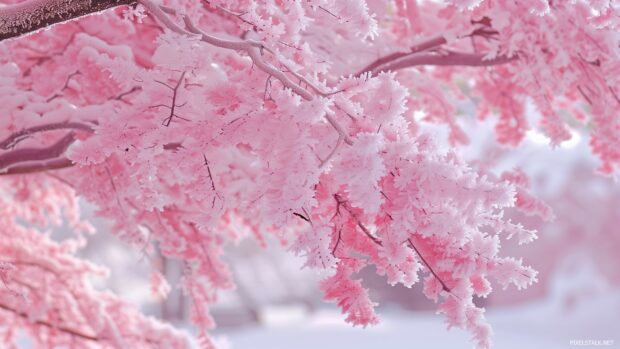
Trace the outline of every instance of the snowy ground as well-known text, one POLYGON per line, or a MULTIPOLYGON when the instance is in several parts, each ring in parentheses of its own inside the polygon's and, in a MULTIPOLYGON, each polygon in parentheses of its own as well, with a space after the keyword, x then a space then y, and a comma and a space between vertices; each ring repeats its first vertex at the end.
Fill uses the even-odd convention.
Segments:
MULTIPOLYGON (((309 314, 304 312, 303 307, 274 307, 265 309, 261 316, 263 325, 236 329, 217 329, 214 334, 220 349, 347 349, 398 349, 402 348, 425 349, 472 349, 468 334, 460 329, 446 330, 442 316, 427 312, 406 312, 398 309, 380 308, 381 323, 377 326, 364 329, 352 327, 345 323, 342 315, 334 306, 309 314)), ((558 349, 581 348, 620 348, 620 291, 597 281, 589 270, 573 271, 569 274, 556 280, 554 289, 548 299, 507 307, 492 307, 487 312, 487 317, 494 330, 494 349, 558 349), (585 345, 587 340, 595 340, 600 345, 585 345), (566 295, 577 295, 572 298, 566 295)), ((18 347, 24 349, 32 348, 26 338, 18 347)))
MULTIPOLYGON (((332 348, 354 348, 358 349, 401 348, 448 349, 471 348, 467 333, 456 328, 446 332, 441 316, 430 313, 405 313, 387 310, 382 312, 382 323, 376 327, 363 329, 350 327, 344 323, 340 314, 334 310, 319 311, 303 320, 298 318, 287 323, 279 323, 257 328, 223 332, 232 349, 289 348, 303 349, 332 348)), ((494 329, 494 347, 501 349, 555 349, 575 347, 570 340, 609 340, 614 341, 603 347, 620 348, 620 297, 604 297, 581 305, 569 311, 559 309, 553 304, 539 302, 513 308, 497 309, 488 311, 488 318, 494 329)))
MULTIPOLYGON (((364 329, 352 327, 344 323, 342 315, 334 308, 307 315, 296 309, 274 308, 265 312, 265 325, 260 327, 219 331, 220 341, 227 342, 232 349, 317 349, 344 348, 367 349, 416 348, 425 349, 472 349, 467 332, 457 329, 446 331, 442 316, 426 312, 404 312, 394 309, 379 309, 382 321, 378 326, 364 329)), ((589 276, 585 280, 577 272, 556 280, 555 291, 545 300, 503 308, 496 307, 488 310, 487 317, 494 330, 494 349, 551 349, 574 348, 620 348, 620 291, 605 287, 582 287, 595 284, 589 276), (570 305, 566 302, 570 289, 585 291, 576 293, 582 296, 570 305), (598 340, 598 345, 588 344, 586 340, 598 340)))

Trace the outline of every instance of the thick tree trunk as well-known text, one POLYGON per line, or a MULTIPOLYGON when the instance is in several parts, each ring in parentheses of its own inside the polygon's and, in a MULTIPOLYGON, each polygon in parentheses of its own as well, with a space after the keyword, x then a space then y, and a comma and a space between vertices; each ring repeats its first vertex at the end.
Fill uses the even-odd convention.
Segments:
POLYGON ((17 4, 0 7, 0 41, 10 38, 21 36, 52 25, 91 14, 122 5, 127 5, 135 3, 135 0, 27 0, 17 4))

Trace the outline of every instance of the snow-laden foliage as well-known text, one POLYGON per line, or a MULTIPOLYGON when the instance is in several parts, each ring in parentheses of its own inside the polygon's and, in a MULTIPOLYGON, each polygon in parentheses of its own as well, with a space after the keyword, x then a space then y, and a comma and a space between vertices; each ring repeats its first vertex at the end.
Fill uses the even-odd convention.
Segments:
POLYGON ((73 255, 85 242, 83 235, 92 232, 93 228, 87 223, 79 219, 79 210, 74 191, 61 182, 46 175, 35 175, 29 178, 5 178, 0 183, 2 193, 0 201, 0 281, 2 288, 0 295, 0 332, 3 348, 17 348, 18 339, 24 330, 30 335, 35 345, 42 348, 68 347, 77 348, 92 348, 96 345, 103 348, 189 348, 189 339, 171 326, 140 314, 138 310, 110 293, 97 290, 90 286, 89 278, 106 276, 107 271, 88 262, 77 258, 73 255), (43 234, 36 229, 51 229, 65 223, 78 234, 75 238, 65 240, 59 243, 52 240, 49 234, 43 234))
MULTIPOLYGON (((214 346, 206 331, 216 325, 208 312, 219 291, 235 287, 223 257, 223 246, 251 234, 262 241, 264 234, 275 234, 285 247, 306 258, 306 265, 326 274, 321 286, 327 300, 337 302, 353 325, 371 325, 379 321, 368 293, 356 273, 371 265, 393 285, 423 282, 425 296, 437 302, 449 325, 468 329, 477 348, 490 348, 492 332, 474 298, 488 296, 494 284, 524 288, 536 281, 536 272, 516 258, 500 256, 500 239, 513 237, 523 244, 536 240, 536 232, 503 217, 504 209, 513 207, 551 220, 551 209, 528 193, 527 177, 521 173, 506 173, 501 178, 465 163, 455 149, 444 150, 423 128, 428 121, 448 125, 453 146, 469 141, 456 121, 457 107, 449 101, 464 97, 464 90, 477 97, 479 118, 497 118, 497 138, 500 143, 517 146, 529 128, 524 105, 532 100, 542 117, 538 126, 556 145, 570 137, 569 125, 585 124, 590 128, 592 150, 602 160, 601 172, 614 175, 620 168, 620 101, 618 11, 616 2, 582 1, 503 0, 449 1, 318 1, 232 0, 228 1, 140 0, 137 8, 119 8, 0 44, 0 147, 0 169, 5 176, 1 183, 8 206, 21 207, 12 193, 13 178, 24 181, 23 190, 53 190, 84 198, 97 206, 99 215, 113 221, 116 235, 148 252, 155 246, 166 256, 185 262, 181 287, 192 300, 192 321, 200 327, 203 346, 214 346), (27 173, 46 171, 60 182, 43 181, 27 173)), ((12 332, 20 325, 33 330, 46 323, 45 340, 64 340, 68 335, 61 312, 77 312, 76 304, 99 301, 99 309, 112 301, 79 283, 70 290, 80 293, 59 302, 45 295, 48 285, 32 285, 40 305, 36 314, 25 313, 17 296, 2 303, 1 319, 18 319, 2 328, 12 332), (47 311, 54 304, 60 313, 47 311)), ((179 340, 174 332, 165 331, 113 302, 110 317, 88 318, 74 326, 89 326, 93 336, 119 344, 158 336, 131 333, 133 323, 165 334, 165 340, 179 340)), ((41 263, 53 263, 59 256, 54 243, 15 223, 11 212, 2 211, 9 228, 2 244, 15 245, 27 238, 45 247, 45 252, 33 251, 41 263)), ((53 269, 28 272, 51 273, 46 282, 63 273, 77 277, 90 269, 72 260, 53 269)), ((3 278, 29 259, 22 253, 1 265, 3 278)), ((160 275, 153 275, 153 290, 164 295, 169 288, 160 275)), ((35 223, 43 217, 32 206, 22 214, 25 221, 35 223)), ((61 204, 44 196, 36 204, 58 211, 61 204)), ((0 23, 9 20, 10 7, 0 9, 0 23)), ((8 283, 2 294, 13 292, 8 283)))

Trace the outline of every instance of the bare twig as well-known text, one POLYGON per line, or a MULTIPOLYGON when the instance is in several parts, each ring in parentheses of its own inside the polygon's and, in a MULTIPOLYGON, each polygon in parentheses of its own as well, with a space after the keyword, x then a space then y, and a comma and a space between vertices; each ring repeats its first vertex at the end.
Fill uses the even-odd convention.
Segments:
POLYGON ((188 120, 179 116, 175 112, 176 108, 181 107, 185 105, 185 103, 181 104, 176 104, 176 99, 177 101, 179 89, 184 79, 186 72, 184 71, 181 75, 175 86, 171 86, 164 82, 157 80, 155 82, 159 83, 168 88, 172 90, 172 102, 170 106, 161 104, 160 105, 152 106, 153 108, 160 107, 164 107, 169 109, 170 113, 168 117, 162 122, 162 125, 168 127, 172 121, 174 117, 185 120, 188 120))
POLYGON ((341 242, 342 227, 340 227, 339 231, 338 229, 338 234, 336 242, 332 250, 332 256, 336 257, 335 253, 336 253, 338 247, 340 242, 341 242))
POLYGON ((413 243, 410 238, 406 240, 408 241, 410 247, 414 250, 419 257, 427 268, 438 281, 439 281, 442 286, 443 290, 451 293, 451 289, 447 287, 447 286, 444 282, 437 274, 422 255, 413 243))
POLYGON ((382 241, 371 233, 367 227, 363 224, 357 215, 348 204, 349 203, 338 194, 337 193, 333 195, 338 205, 343 207, 355 221, 357 225, 364 233, 364 234, 376 244, 380 246, 384 246, 383 245, 382 241))

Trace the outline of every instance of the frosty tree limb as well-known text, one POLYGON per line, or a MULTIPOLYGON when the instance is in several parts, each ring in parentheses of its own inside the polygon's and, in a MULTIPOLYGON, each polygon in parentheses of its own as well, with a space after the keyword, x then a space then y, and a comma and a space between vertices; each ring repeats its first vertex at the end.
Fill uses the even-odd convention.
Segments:
MULTIPOLYGON (((70 132, 48 147, 13 149, 20 142, 37 133, 67 129, 71 129, 92 134, 94 130, 91 125, 79 122, 58 122, 33 126, 14 133, 0 142, 0 149, 11 150, 0 154, 0 176, 5 175, 24 174, 71 167, 75 164, 69 159, 62 156, 71 144, 76 140, 74 132, 70 132)), ((182 146, 180 143, 172 142, 163 145, 163 149, 169 151, 174 151, 182 146)))
MULTIPOLYGON (((201 36, 201 40, 218 47, 244 51, 249 55, 257 67, 279 80, 287 87, 307 100, 312 100, 312 94, 300 85, 291 80, 284 72, 262 59, 261 54, 262 50, 270 50, 260 42, 253 40, 236 41, 220 39, 203 32, 197 28, 186 15, 184 19, 187 29, 183 28, 174 22, 166 13, 174 15, 176 11, 170 8, 158 5, 150 0, 81 0, 77 1, 65 0, 28 0, 17 4, 0 7, 0 40, 21 36, 52 25, 91 14, 122 5, 129 5, 139 2, 154 16, 170 29, 180 34, 195 35, 201 36)), ((501 56, 494 59, 486 60, 482 55, 454 52, 443 55, 433 54, 417 54, 442 45, 447 42, 443 36, 437 36, 413 46, 409 53, 396 53, 381 58, 370 64, 359 73, 368 72, 377 73, 390 70, 395 70, 418 65, 450 65, 483 66, 507 63, 515 59, 501 56)), ((306 79, 286 67, 293 76, 302 81, 318 94, 323 96, 327 95, 306 79)))
MULTIPOLYGON (((171 30, 177 33, 191 36, 196 35, 200 37, 202 41, 217 47, 234 50, 245 51, 257 67, 263 71, 279 80, 283 85, 302 97, 307 100, 313 100, 312 94, 301 86, 290 79, 285 73, 262 58, 262 50, 270 51, 262 42, 250 39, 240 40, 231 40, 221 39, 204 32, 194 25, 189 17, 183 16, 184 22, 187 29, 182 28, 169 17, 168 14, 173 15, 177 14, 177 11, 171 8, 158 5, 149 0, 140 0, 139 3, 143 5, 147 10, 163 24, 171 30)), ((314 90, 318 90, 308 80, 302 79, 299 74, 293 74, 295 77, 300 78, 314 90)))
POLYGON ((20 164, 10 167, 6 169, 0 170, 0 176, 5 175, 9 175, 24 174, 40 172, 51 170, 65 168, 74 166, 74 162, 67 158, 62 157, 49 160, 39 162, 35 162, 20 164))
POLYGON ((467 53, 459 52, 449 51, 444 53, 420 53, 405 56, 378 66, 372 71, 373 75, 387 71, 394 71, 410 67, 424 65, 447 66, 467 66, 476 67, 498 65, 508 63, 517 59, 517 56, 507 57, 509 56, 499 56, 494 58, 486 59, 486 54, 467 53))
MULTIPOLYGON (((11 293, 3 293, 0 303, 56 325, 69 326, 105 340, 120 338, 118 348, 144 348, 141 334, 178 342, 160 347, 187 348, 175 332, 143 330, 147 323, 123 304, 85 286, 88 264, 79 262, 37 230, 38 222, 65 223, 63 210, 79 228, 77 198, 84 197, 98 207, 98 215, 115 222, 114 233, 130 244, 156 248, 167 258, 178 258, 184 266, 181 285, 191 299, 192 320, 207 348, 212 346, 207 331, 215 325, 209 310, 220 292, 234 287, 232 271, 225 263, 225 245, 239 240, 240 228, 266 245, 265 232, 287 235, 283 244, 306 258, 306 265, 328 276, 319 283, 325 299, 337 303, 350 323, 363 326, 377 324, 375 305, 358 272, 373 267, 390 285, 424 283, 424 296, 436 302, 449 325, 468 330, 477 348, 491 348, 491 330, 476 299, 490 294, 493 282, 522 289, 536 282, 536 271, 517 258, 500 256, 501 235, 526 243, 535 239, 535 232, 509 220, 502 214, 516 206, 523 212, 544 212, 547 208, 527 191, 527 177, 488 176, 489 169, 471 163, 434 141, 436 136, 419 130, 429 121, 450 126, 449 142, 456 148, 472 135, 458 127, 459 87, 477 100, 475 114, 499 119, 495 131, 501 144, 517 145, 531 128, 527 121, 528 103, 534 103, 541 116, 541 127, 557 145, 571 136, 563 112, 594 125, 591 146, 604 162, 606 172, 620 171, 618 102, 620 59, 617 47, 605 44, 616 39, 619 20, 599 4, 600 17, 587 10, 588 2, 490 1, 473 9, 457 5, 468 1, 391 1, 392 6, 373 6, 364 0, 296 1, 222 1, 174 0, 140 0, 149 16, 145 24, 142 6, 120 16, 117 10, 55 27, 45 33, 46 43, 32 35, 0 52, 7 64, 0 68, 0 102, 5 108, 0 146, 1 174, 15 174, 73 166, 46 182, 46 176, 0 176, 2 225, 0 240, 3 253, 19 261, 34 255, 46 265, 62 266, 61 278, 48 278, 34 267, 16 276, 13 289, 38 296, 37 306, 22 307, 11 293), (44 149, 71 131, 84 140, 69 146, 71 161, 63 154, 48 158, 22 149, 44 149), (182 113, 190 122, 171 123, 169 129, 158 124, 162 116, 178 117, 171 109, 189 103, 182 113), (86 122, 94 131, 63 125, 39 127, 42 122, 86 122), (181 93, 183 101, 170 97, 170 91, 152 86, 155 81, 181 93), (411 110, 425 110, 425 120, 412 120, 411 110), (407 68, 416 74, 379 74, 407 68), (501 55, 515 51, 518 63, 501 55), (367 65, 360 76, 345 74, 367 65), (579 88, 591 106, 584 110, 579 88), (71 320, 84 318, 93 330, 71 320), (26 278, 34 290, 16 284, 26 278), (432 36, 409 43, 422 32, 432 36), (76 67, 80 77, 68 83, 76 67), (305 223, 288 227, 298 217, 305 223), (80 309, 62 300, 76 300, 80 309), (85 119, 98 119, 100 127, 85 119), (150 110, 156 105, 170 110, 150 110), (192 81, 182 79, 185 70, 192 81)), ((2 336, 24 331, 45 348, 46 328, 4 311, 15 320, 2 336)), ((170 289, 158 273, 152 280, 152 289, 162 296, 170 289)), ((66 334, 48 331, 50 340, 72 339, 66 334)))
POLYGON ((70 132, 51 146, 43 148, 26 148, 14 150, 0 155, 0 171, 7 168, 12 165, 23 162, 34 161, 42 161, 54 159, 62 155, 66 150, 75 140, 73 132, 70 132))
POLYGON ((379 58, 366 66, 357 73, 356 76, 359 76, 365 73, 374 71, 381 66, 406 56, 438 47, 447 43, 447 41, 442 34, 414 45, 411 47, 409 52, 398 52, 387 55, 379 58))
MULTIPOLYGON (((396 52, 379 58, 367 65, 358 72, 355 76, 360 76, 365 73, 371 72, 375 75, 381 72, 397 70, 420 65, 453 66, 488 66, 502 64, 511 62, 517 59, 516 55, 510 57, 503 55, 490 59, 486 58, 486 54, 467 53, 444 50, 438 52, 440 48, 448 42, 443 35, 439 35, 427 39, 411 46, 408 52, 396 52)), ((488 27, 484 26, 463 37, 479 37, 488 38, 499 33, 488 27)))
POLYGON ((50 131, 62 129, 73 129, 80 130, 92 133, 93 131, 92 127, 87 124, 82 123, 78 122, 62 122, 46 124, 26 128, 18 132, 12 134, 0 143, 0 148, 7 150, 14 147, 16 145, 33 134, 46 131, 50 131))
POLYGON ((92 14, 115 7, 123 5, 129 5, 136 2, 133 0, 28 0, 17 4, 0 7, 0 41, 11 38, 18 37, 55 24, 92 14))
MULTIPOLYGON (((37 325, 44 326, 52 330, 61 332, 66 333, 72 336, 78 337, 83 340, 94 341, 96 342, 100 340, 97 336, 88 334, 69 328, 61 326, 42 320, 36 320, 35 323, 37 325)), ((27 319, 29 315, 25 313, 6 305, 0 303, 0 309, 13 313, 22 318, 27 319)))

